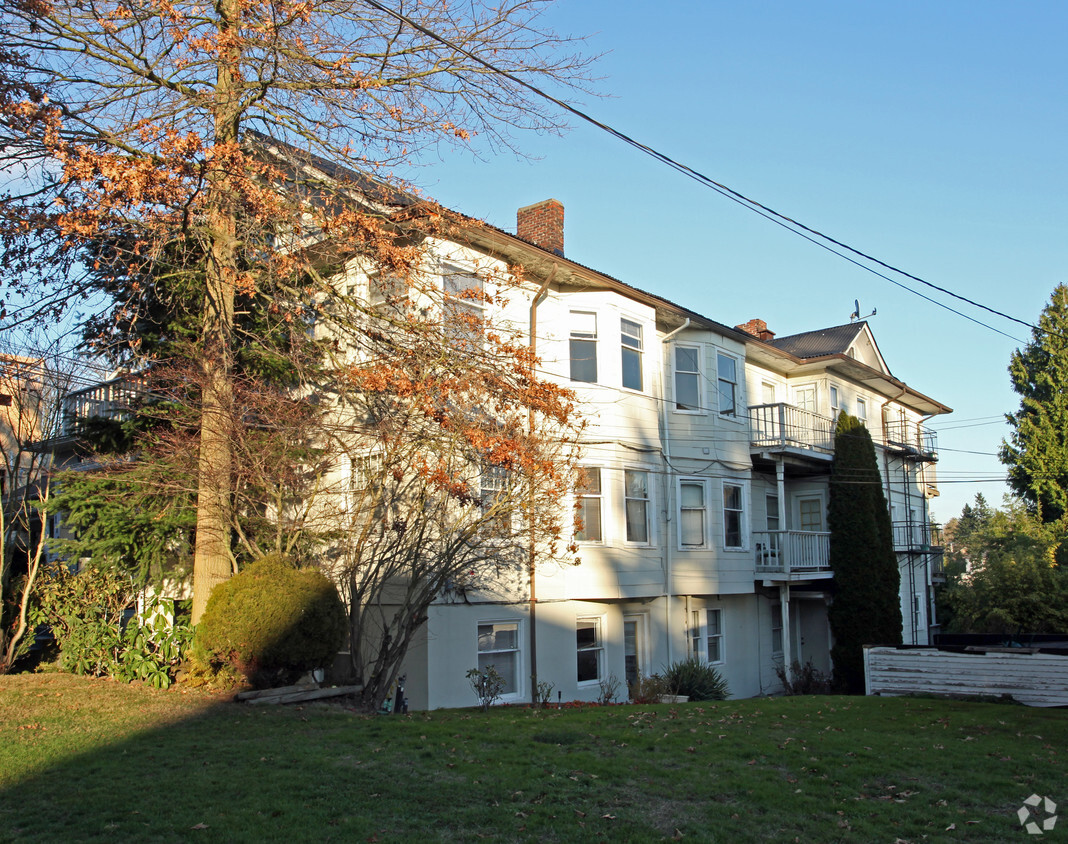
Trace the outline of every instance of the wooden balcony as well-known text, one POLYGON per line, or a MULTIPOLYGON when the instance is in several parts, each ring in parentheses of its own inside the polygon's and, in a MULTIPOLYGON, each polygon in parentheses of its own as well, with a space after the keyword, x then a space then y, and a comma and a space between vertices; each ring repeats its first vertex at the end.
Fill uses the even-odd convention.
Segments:
POLYGON ((810 411, 785 403, 749 406, 750 430, 750 442, 753 450, 767 453, 814 457, 824 462, 833 457, 834 437, 834 424, 832 420, 810 411))
POLYGON ((124 376, 69 393, 64 398, 62 436, 75 436, 79 433, 81 424, 89 418, 119 419, 126 418, 137 401, 144 396, 146 389, 143 379, 137 376, 124 376))
POLYGON ((828 578, 832 576, 829 561, 829 532, 791 531, 754 531, 752 535, 756 557, 756 572, 758 576, 766 576, 774 580, 793 579, 828 578))

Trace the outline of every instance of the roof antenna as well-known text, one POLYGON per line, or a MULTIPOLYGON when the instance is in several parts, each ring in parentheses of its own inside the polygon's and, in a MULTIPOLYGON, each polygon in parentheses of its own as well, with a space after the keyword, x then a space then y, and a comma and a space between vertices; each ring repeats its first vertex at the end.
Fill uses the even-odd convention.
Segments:
POLYGON ((855 299, 854 302, 854 309, 849 318, 851 323, 860 320, 867 319, 876 315, 878 310, 874 308, 871 313, 864 317, 860 317, 860 310, 859 301, 855 299))

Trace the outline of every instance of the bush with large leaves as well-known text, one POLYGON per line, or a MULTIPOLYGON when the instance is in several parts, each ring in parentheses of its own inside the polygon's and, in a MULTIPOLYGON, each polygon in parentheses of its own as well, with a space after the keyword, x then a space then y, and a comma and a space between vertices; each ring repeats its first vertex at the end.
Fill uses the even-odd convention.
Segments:
POLYGON ((230 664, 255 685, 262 686, 290 682, 301 673, 327 665, 339 650, 345 636, 346 614, 333 582, 316 569, 296 568, 292 562, 282 556, 270 555, 251 564, 237 575, 214 589, 195 633, 195 646, 198 658, 216 665, 230 664))

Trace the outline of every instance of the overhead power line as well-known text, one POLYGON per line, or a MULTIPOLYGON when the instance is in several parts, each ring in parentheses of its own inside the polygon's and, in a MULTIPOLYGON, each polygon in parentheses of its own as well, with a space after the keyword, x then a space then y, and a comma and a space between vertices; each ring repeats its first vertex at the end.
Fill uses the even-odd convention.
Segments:
POLYGON ((887 281, 963 318, 1020 343, 1024 341, 924 294, 857 260, 867 261, 972 306, 1032 330, 1042 332, 1037 326, 1007 314, 894 266, 803 223, 747 196, 605 123, 506 70, 497 66, 433 31, 404 14, 390 8, 375 0, 364 0, 371 6, 521 87, 681 173, 820 247, 887 281))

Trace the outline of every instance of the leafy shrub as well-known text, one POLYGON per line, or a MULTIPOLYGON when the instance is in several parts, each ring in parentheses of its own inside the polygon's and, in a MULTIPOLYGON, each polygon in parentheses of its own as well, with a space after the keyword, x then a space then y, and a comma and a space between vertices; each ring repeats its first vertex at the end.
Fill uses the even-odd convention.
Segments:
POLYGON ((670 664, 664 676, 667 694, 688 696, 692 701, 713 700, 725 700, 730 694, 727 682, 715 668, 700 660, 693 657, 670 664))
POLYGON ((651 704, 658 703, 662 695, 668 694, 667 685, 664 678, 658 674, 642 675, 629 687, 629 695, 632 702, 639 704, 651 704))
POLYGON ((785 665, 781 664, 776 666, 776 674, 783 686, 785 696, 827 694, 831 693, 831 678, 819 670, 810 661, 801 666, 795 659, 791 666, 792 679, 787 676, 785 665))
POLYGON ((288 559, 278 555, 270 555, 256 561, 229 580, 215 587, 196 630, 194 644, 198 659, 213 665, 230 664, 257 687, 289 683, 302 673, 328 665, 342 645, 346 630, 346 613, 333 583, 317 569, 297 569, 288 559))
POLYGON ((58 665, 61 669, 78 675, 107 676, 124 681, 143 681, 157 688, 165 688, 170 685, 181 661, 183 650, 189 642, 190 632, 188 626, 159 621, 160 614, 167 615, 172 608, 169 602, 154 597, 147 601, 141 613, 126 620, 127 610, 135 600, 135 591, 128 575, 87 566, 75 574, 65 565, 57 565, 40 579, 31 616, 33 625, 48 625, 59 649, 58 665))

